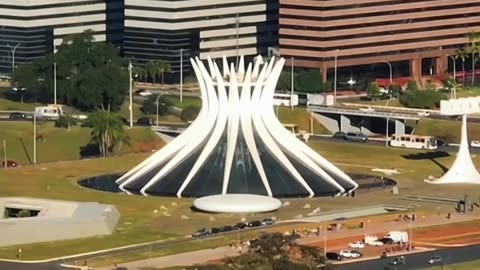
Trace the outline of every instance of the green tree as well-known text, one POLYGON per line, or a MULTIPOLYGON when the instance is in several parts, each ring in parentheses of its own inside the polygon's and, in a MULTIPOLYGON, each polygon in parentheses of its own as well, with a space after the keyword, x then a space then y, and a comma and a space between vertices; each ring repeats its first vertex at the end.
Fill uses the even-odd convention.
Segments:
POLYGON ((108 156, 114 151, 115 147, 121 148, 124 143, 129 143, 129 138, 124 129, 124 125, 122 119, 117 114, 113 113, 108 110, 99 110, 91 115, 88 119, 89 124, 92 128, 91 135, 91 143, 97 145, 102 156, 108 156))
POLYGON ((389 93, 392 97, 396 97, 398 99, 402 89, 400 85, 393 83, 391 85, 390 83, 389 89, 389 93))
POLYGON ((400 103, 407 107, 411 108, 428 109, 434 109, 439 107, 441 99, 447 99, 443 94, 434 90, 415 91, 409 90, 404 94, 400 98, 400 103))
POLYGON ((379 96, 380 96, 380 89, 377 83, 375 82, 370 82, 367 90, 367 94, 370 98, 374 100, 375 99, 379 96))
MULTIPOLYGON (((279 79, 277 83, 277 89, 284 91, 291 90, 291 72, 286 71, 282 71, 280 75, 279 79)), ((298 81, 296 79, 296 72, 294 75, 294 81, 298 81)))
MULTIPOLYGON (((156 114, 157 110, 157 99, 158 95, 152 95, 145 99, 142 103, 142 112, 147 115, 151 115, 156 114)), ((161 97, 158 100, 159 104, 158 105, 158 112, 159 116, 162 116, 167 114, 171 106, 166 100, 161 97)))
POLYGON ((472 31, 468 33, 467 36, 470 42, 470 46, 468 49, 468 50, 472 57, 472 78, 471 76, 472 84, 472 88, 475 84, 475 63, 476 65, 475 55, 479 53, 480 51, 480 47, 479 49, 478 43, 480 40, 480 33, 473 31, 472 31))
POLYGON ((157 66, 157 62, 153 61, 152 61, 147 64, 146 68, 148 72, 148 73, 152 79, 154 85, 156 82, 156 77, 158 69, 157 66))
POLYGON ((409 80, 407 86, 407 90, 413 91, 417 91, 419 90, 417 82, 414 80, 409 80))
POLYGON ((138 66, 133 66, 132 70, 133 76, 137 81, 138 82, 144 77, 145 71, 142 67, 138 66))
POLYGON ((322 83, 321 73, 319 69, 311 69, 313 70, 303 71, 299 73, 296 79, 297 82, 298 80, 298 90, 303 92, 310 93, 317 93, 325 91, 323 81, 322 83))
POLYGON ((164 76, 165 72, 172 72, 170 64, 163 62, 158 62, 157 61, 156 66, 158 72, 161 76, 161 83, 163 86, 164 82, 164 76))
POLYGON ((34 62, 27 65, 20 65, 17 69, 16 67, 14 75, 15 87, 18 89, 25 89, 25 91, 17 91, 15 99, 19 97, 22 104, 24 100, 24 96, 29 94, 33 95, 38 92, 40 84, 39 76, 40 72, 40 66, 38 62, 34 62))
POLYGON ((58 120, 56 120, 55 125, 55 127, 62 128, 67 128, 68 132, 71 130, 71 126, 73 126, 77 124, 75 117, 74 119, 70 114, 67 114, 60 116, 58 120))
POLYGON ((455 59, 461 59, 462 63, 462 85, 465 85, 465 62, 469 55, 467 51, 463 49, 458 49, 460 50, 457 50, 455 55, 455 59))

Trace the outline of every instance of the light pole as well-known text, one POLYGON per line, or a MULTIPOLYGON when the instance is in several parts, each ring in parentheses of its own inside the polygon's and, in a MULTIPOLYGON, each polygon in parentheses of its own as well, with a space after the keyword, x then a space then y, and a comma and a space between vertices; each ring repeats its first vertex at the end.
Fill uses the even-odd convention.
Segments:
POLYGON ((130 123, 130 127, 133 127, 133 93, 132 84, 133 86, 132 69, 133 67, 131 62, 129 62, 128 70, 129 74, 129 113, 130 123))
POLYGON ((455 58, 451 55, 447 55, 452 59, 453 65, 453 77, 454 81, 453 90, 453 99, 456 99, 456 63, 455 58))
POLYGON ((336 104, 337 88, 337 60, 339 49, 336 49, 335 53, 334 64, 334 104, 336 104))
POLYGON ((413 237, 412 231, 413 233, 412 226, 412 222, 413 214, 412 216, 413 208, 410 206, 409 205, 410 211, 409 228, 409 249, 411 252, 412 247, 413 237))
POLYGON ((36 128, 36 119, 35 110, 33 113, 33 163, 36 164, 37 160, 37 153, 36 136, 37 136, 36 133, 37 133, 36 128))
POLYGON ((15 52, 17 48, 22 44, 20 43, 18 43, 18 44, 14 46, 8 45, 6 46, 9 47, 12 52, 12 72, 11 76, 13 77, 15 69, 15 52))
POLYGON ((387 65, 389 66, 389 81, 391 85, 393 81, 393 71, 391 63, 388 61, 385 60, 381 62, 388 64, 387 65))
POLYGON ((4 154, 4 169, 7 169, 8 165, 7 158, 7 150, 6 141, 4 138, 3 142, 4 154))
MULTIPOLYGON (((180 51, 180 103, 183 103, 183 48, 181 48, 180 51)), ((157 114, 157 127, 158 125, 158 112, 157 114)), ((157 106, 158 108, 158 103, 157 106)))
POLYGON ((291 97, 290 102, 291 106, 291 110, 293 110, 293 103, 294 87, 294 57, 291 57, 291 97))
POLYGON ((57 67, 56 62, 53 63, 54 71, 54 76, 53 74, 54 78, 54 104, 57 105, 57 67))

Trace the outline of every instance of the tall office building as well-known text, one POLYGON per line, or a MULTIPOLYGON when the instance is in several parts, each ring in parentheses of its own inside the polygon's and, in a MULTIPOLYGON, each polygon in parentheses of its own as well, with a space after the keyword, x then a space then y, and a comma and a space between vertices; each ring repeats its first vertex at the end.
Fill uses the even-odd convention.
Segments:
POLYGON ((204 60, 208 54, 213 58, 219 58, 223 56, 232 57, 239 55, 253 56, 259 54, 266 55, 269 47, 277 46, 278 40, 278 1, 256 0, 234 0, 228 1, 208 0, 163 1, 157 0, 125 0, 125 26, 123 50, 125 55, 134 59, 137 63, 145 64, 153 60, 163 61, 169 63, 175 72, 179 70, 180 64, 180 53, 182 53, 185 71, 189 69, 190 64, 188 59, 193 56, 198 56, 204 60))
POLYGON ((448 67, 449 55, 453 54, 457 48, 463 47, 469 42, 465 35, 473 30, 480 31, 480 0, 357 0, 353 1, 341 0, 318 1, 310 0, 280 0, 280 52, 283 57, 294 57, 295 66, 299 66, 322 69, 324 81, 327 76, 327 69, 334 68, 336 56, 338 67, 400 61, 409 61, 411 75, 418 78, 422 76, 422 70, 429 75, 443 75, 448 67), (425 68, 427 62, 430 66, 425 68))
POLYGON ((105 1, 90 0, 2 0, 0 3, 0 73, 10 73, 12 66, 13 54, 14 48, 18 45, 14 53, 15 63, 18 64, 29 62, 42 57, 55 50, 56 46, 60 45, 64 36, 82 32, 88 29, 95 31, 94 39, 98 41, 106 41, 106 5, 105 1))

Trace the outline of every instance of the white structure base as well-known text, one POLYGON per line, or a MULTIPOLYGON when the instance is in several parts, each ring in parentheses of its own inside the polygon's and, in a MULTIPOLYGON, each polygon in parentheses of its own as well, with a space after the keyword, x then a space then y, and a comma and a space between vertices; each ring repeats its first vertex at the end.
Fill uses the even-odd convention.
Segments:
POLYGON ((216 195, 203 197, 195 200, 193 204, 195 208, 206 212, 223 213, 254 213, 269 212, 277 210, 281 207, 281 201, 271 197, 258 195, 246 194, 228 194, 224 195, 216 195))
POLYGON ((461 141, 458 154, 450 170, 441 177, 437 179, 431 180, 425 180, 425 182, 436 184, 480 184, 480 175, 473 163, 470 155, 468 138, 467 137, 467 115, 462 115, 461 137, 461 141))

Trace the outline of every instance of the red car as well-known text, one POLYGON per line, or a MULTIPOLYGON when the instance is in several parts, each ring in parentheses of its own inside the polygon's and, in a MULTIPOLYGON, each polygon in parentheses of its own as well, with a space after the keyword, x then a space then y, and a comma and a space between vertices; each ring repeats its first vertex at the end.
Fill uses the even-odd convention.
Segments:
POLYGON ((12 160, 8 160, 6 161, 2 161, 1 166, 1 168, 6 168, 4 167, 10 168, 14 168, 19 166, 20 165, 16 162, 12 160))

